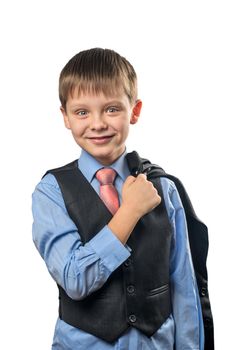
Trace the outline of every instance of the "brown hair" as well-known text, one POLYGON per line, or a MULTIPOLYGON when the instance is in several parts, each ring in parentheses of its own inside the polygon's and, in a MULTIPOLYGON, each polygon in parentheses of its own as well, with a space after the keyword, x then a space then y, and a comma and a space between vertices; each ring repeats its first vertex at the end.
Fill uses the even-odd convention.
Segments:
POLYGON ((96 94, 102 92, 108 96, 120 91, 124 91, 128 97, 131 104, 135 103, 137 96, 137 77, 134 68, 128 61, 113 50, 98 48, 94 48, 88 50, 82 51, 71 58, 61 71, 59 81, 59 97, 63 108, 65 108, 69 96, 73 94, 75 89, 78 89, 78 93, 82 92, 87 93, 94 93, 96 94))

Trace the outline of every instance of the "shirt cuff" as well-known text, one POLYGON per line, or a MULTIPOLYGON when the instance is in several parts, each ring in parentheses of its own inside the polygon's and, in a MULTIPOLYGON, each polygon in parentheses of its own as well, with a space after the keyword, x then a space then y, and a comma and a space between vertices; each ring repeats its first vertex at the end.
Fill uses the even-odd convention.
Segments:
POLYGON ((124 262, 130 256, 130 252, 120 241, 112 232, 107 225, 98 233, 98 234, 87 243, 95 252, 99 256, 103 263, 110 272, 112 272, 124 262))

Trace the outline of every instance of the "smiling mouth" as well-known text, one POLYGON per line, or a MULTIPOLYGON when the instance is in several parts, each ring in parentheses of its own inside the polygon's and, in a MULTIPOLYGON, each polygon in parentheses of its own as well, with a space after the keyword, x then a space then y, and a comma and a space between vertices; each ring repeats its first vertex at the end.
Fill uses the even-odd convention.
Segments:
POLYGON ((109 135, 107 136, 103 136, 91 137, 87 138, 93 142, 93 143, 98 144, 103 144, 108 142, 112 139, 114 135, 109 135))

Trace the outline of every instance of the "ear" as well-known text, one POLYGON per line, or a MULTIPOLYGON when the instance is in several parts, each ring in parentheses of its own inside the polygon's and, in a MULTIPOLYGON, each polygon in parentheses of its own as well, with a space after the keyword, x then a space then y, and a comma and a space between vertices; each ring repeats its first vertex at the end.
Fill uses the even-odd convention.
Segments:
POLYGON ((137 99, 134 108, 133 106, 131 118, 130 120, 130 124, 136 124, 140 115, 142 106, 142 101, 138 99, 138 101, 137 99))
POLYGON ((63 108, 61 105, 60 110, 63 116, 64 123, 66 128, 68 129, 72 128, 70 126, 69 119, 64 108, 63 108))

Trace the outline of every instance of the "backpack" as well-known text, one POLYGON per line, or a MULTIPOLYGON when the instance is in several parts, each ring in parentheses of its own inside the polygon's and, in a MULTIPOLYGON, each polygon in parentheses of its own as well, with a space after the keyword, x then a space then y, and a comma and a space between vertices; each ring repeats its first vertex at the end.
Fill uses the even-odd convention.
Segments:
POLYGON ((208 290, 208 279, 206 263, 209 243, 208 240, 208 228, 204 223, 200 221, 195 212, 189 197, 181 181, 174 176, 166 173, 160 166, 153 164, 148 160, 140 157, 136 151, 127 154, 126 157, 130 171, 132 176, 136 176, 141 173, 145 174, 148 180, 159 177, 165 177, 174 182, 180 196, 185 212, 187 224, 189 241, 190 245, 192 259, 200 298, 201 304, 204 327, 205 346, 204 347, 205 350, 214 350, 214 333, 213 320, 208 290))

